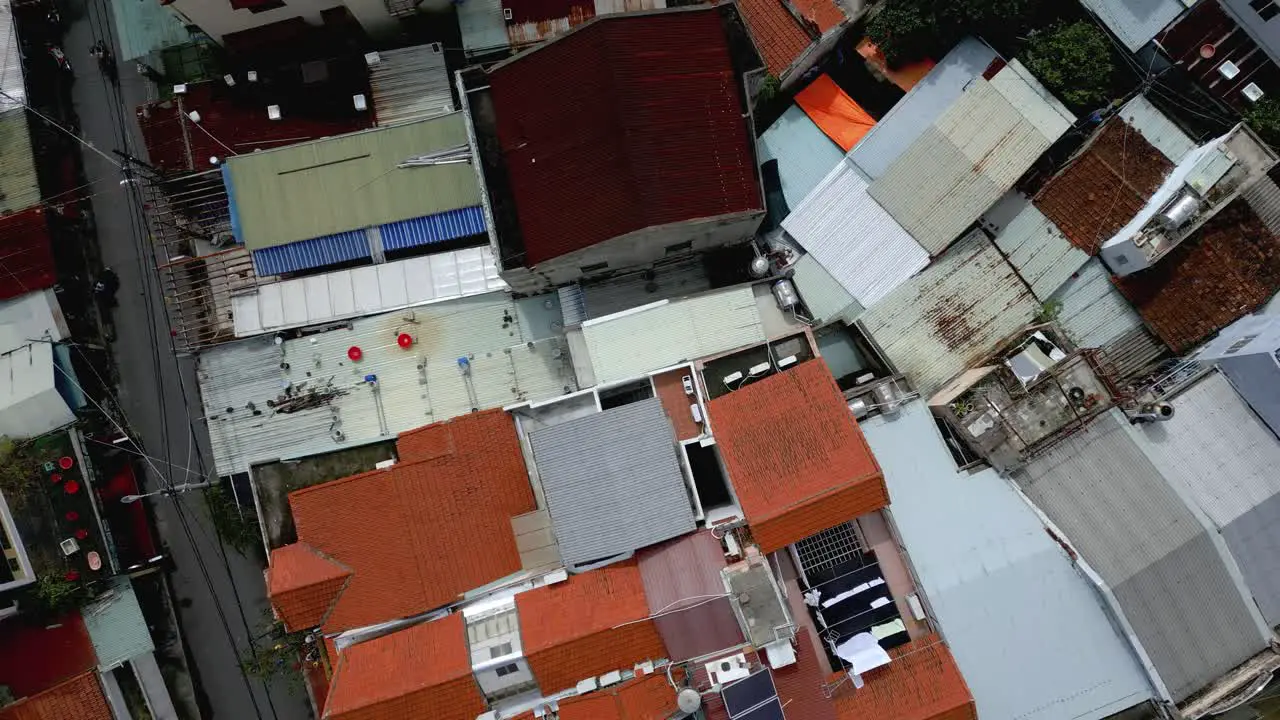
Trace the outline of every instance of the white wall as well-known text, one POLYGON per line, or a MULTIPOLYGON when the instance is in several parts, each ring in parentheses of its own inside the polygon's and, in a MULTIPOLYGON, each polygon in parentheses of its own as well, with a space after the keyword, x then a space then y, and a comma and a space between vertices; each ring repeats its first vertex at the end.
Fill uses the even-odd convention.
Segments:
POLYGON ((314 25, 322 24, 321 11, 344 4, 365 30, 371 36, 386 35, 398 29, 398 21, 388 13, 383 0, 284 0, 285 6, 277 9, 256 13, 246 9, 232 10, 231 0, 175 0, 169 7, 178 13, 187 23, 197 25, 217 42, 222 43, 225 35, 299 17, 314 25))

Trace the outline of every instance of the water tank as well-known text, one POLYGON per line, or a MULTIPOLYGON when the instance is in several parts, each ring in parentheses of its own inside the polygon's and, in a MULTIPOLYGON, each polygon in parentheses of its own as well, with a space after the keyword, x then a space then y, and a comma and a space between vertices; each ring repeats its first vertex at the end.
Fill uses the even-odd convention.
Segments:
POLYGON ((684 688, 677 694, 677 701, 678 709, 683 713, 693 713, 698 710, 701 705, 701 696, 697 690, 690 688, 684 688))
POLYGON ((1157 223, 1168 231, 1176 230, 1192 219, 1200 209, 1201 205, 1200 199, 1194 191, 1185 187, 1156 217, 1157 223))
POLYGON ((781 279, 774 283, 772 287, 772 291, 779 307, 783 310, 788 310, 794 308, 799 302, 799 298, 794 285, 789 279, 781 279))

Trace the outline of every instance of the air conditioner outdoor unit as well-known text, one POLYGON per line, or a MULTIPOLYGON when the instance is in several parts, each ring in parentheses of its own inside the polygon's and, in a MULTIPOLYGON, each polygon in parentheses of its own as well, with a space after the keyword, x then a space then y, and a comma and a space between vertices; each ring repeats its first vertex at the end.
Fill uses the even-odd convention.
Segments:
POLYGON ((713 684, 724 685, 749 676, 750 672, 745 654, 739 654, 720 659, 706 664, 705 668, 713 684))
POLYGON ((1256 103, 1262 99, 1265 94, 1264 91, 1255 83, 1251 82, 1243 87, 1241 91, 1244 96, 1249 100, 1256 103))

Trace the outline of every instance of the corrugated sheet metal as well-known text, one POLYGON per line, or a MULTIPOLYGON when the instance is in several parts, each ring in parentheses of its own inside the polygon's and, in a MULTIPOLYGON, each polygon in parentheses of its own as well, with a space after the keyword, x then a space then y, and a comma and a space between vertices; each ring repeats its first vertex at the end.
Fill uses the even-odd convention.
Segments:
POLYGON ((1158 363, 1171 355, 1169 349, 1145 327, 1136 327, 1118 336, 1101 347, 1104 353, 1104 361, 1108 371, 1116 381, 1131 378, 1146 372, 1158 363))
POLYGON ((453 113, 430 119, 317 140, 283 148, 234 156, 227 160, 225 173, 234 194, 241 241, 252 250, 480 205, 481 199, 474 169, 467 163, 397 168, 410 157, 468 146, 463 114, 453 113))
POLYGON ((112 0, 110 4, 114 15, 116 32, 119 39, 119 58, 124 61, 131 61, 161 50, 190 42, 192 38, 184 23, 170 7, 157 2, 138 2, 134 0, 112 0))
POLYGON ((557 293, 562 311, 565 326, 577 325, 587 319, 584 294, 580 285, 574 283, 557 288, 557 293))
POLYGON ((694 359, 765 341, 765 335, 752 287, 742 286, 675 301, 667 301, 583 323, 583 331, 595 377, 601 384, 640 376, 647 372, 694 359))
POLYGON ((1016 272, 983 233, 976 231, 957 243, 935 263, 863 313, 859 321, 889 359, 923 396, 928 396, 1011 333, 1030 321, 1041 308, 1016 272))
POLYGON ((326 266, 371 257, 370 245, 366 230, 362 229, 280 245, 252 250, 252 257, 257 277, 266 277, 326 266))
POLYGON ((893 500, 893 517, 923 590, 976 702, 980 717, 1064 720, 1105 717, 1152 697, 1152 691, 1128 643, 1117 633, 1094 588, 1047 533, 1038 517, 995 471, 988 469, 973 473, 959 471, 923 402, 913 402, 892 420, 877 416, 860 424, 883 472, 893 500))
POLYGON ((580 286, 585 310, 585 319, 601 317, 664 299, 674 299, 707 291, 712 288, 702 258, 695 257, 689 259, 644 271, 632 273, 597 282, 584 283, 580 286))
POLYGON ((395 437, 399 432, 480 409, 551 398, 578 388, 562 340, 536 338, 521 326, 515 304, 504 291, 415 307, 411 318, 403 311, 356 319, 348 327, 275 344, 272 337, 253 338, 210 348, 199 355, 197 373, 218 474, 244 472, 252 462, 303 457, 395 437), (287 391, 301 394, 327 389, 340 394, 322 393, 313 407, 287 413, 275 412, 271 406, 287 391), (416 340, 409 350, 399 348, 396 338, 403 331, 416 340), (363 358, 354 364, 348 358, 349 347, 361 347, 363 358), (377 389, 364 381, 366 375, 377 375, 377 389), (458 358, 467 358, 468 373, 461 372, 458 358))
POLYGON ((378 52, 379 62, 370 67, 370 84, 376 123, 381 126, 426 119, 455 111, 450 80, 442 46, 436 43, 405 48, 378 52))
POLYGON ((1109 272, 1099 259, 1091 258, 1079 269, 1075 276, 1066 281, 1051 299, 1061 304, 1057 320, 1077 346, 1093 348, 1102 347, 1127 332, 1143 326, 1140 316, 1111 282, 1109 272))
POLYGON ((8 325, 23 339, 59 341, 68 337, 70 333, 54 289, 45 289, 0 301, 0 327, 8 325))
POLYGON ((25 76, 22 59, 22 51, 14 18, 11 3, 4 3, 0 8, 0 93, 0 112, 7 112, 22 108, 26 100, 25 76))
POLYGON ((288 328, 312 325, 505 289, 505 285, 499 277, 489 246, 411 258, 400 261, 339 271, 263 285, 251 293, 232 297, 232 310, 236 337, 245 337, 288 328))
POLYGON ((383 249, 388 250, 400 250, 485 233, 486 229, 482 206, 474 206, 401 221, 380 226, 383 249))
POLYGON ((1222 533, 1269 625, 1280 625, 1280 521, 1267 524, 1259 521, 1273 519, 1280 505, 1280 442, 1267 426, 1262 423, 1221 374, 1211 373, 1171 400, 1176 412, 1173 418, 1156 426, 1133 427, 1130 432, 1138 445, 1165 477, 1179 484, 1222 533))
POLYGON ((1280 436, 1280 368, 1273 356, 1266 354, 1254 354, 1240 357, 1226 358, 1218 361, 1218 366, 1262 421, 1276 434, 1280 436))
POLYGON ((1237 585, 1230 576, 1207 531, 1125 430, 1128 423, 1119 411, 1112 411, 1034 460, 1014 476, 1018 484, 1075 545, 1115 593, 1123 611, 1175 700, 1183 699, 1265 647, 1267 642, 1263 629, 1256 624, 1237 585))
POLYGON ((792 279, 814 323, 820 325, 839 320, 847 324, 854 322, 864 309, 822 266, 812 255, 805 254, 792 266, 793 274, 792 279))
POLYGON ((1263 176, 1242 191, 1242 196, 1250 207, 1269 230, 1280 236, 1280 186, 1268 176, 1263 176))
MULTIPOLYGON (((40 202, 41 196, 25 110, 0 111, 0 212, 7 214, 28 208, 40 202)), ((17 79, 21 86, 21 74, 17 79)))
POLYGON ((463 49, 470 56, 507 48, 510 44, 506 28, 501 0, 464 0, 456 5, 463 49))
POLYGON ((991 78, 990 85, 1023 115, 1051 144, 1071 128, 1077 118, 1016 58, 1011 60, 991 78))
MULTIPOLYGON (((1023 115, 1030 112, 1013 104, 985 79, 973 80, 958 100, 903 153, 884 175, 871 183, 869 192, 930 254, 937 255, 1004 194, 1056 138, 1047 137, 1023 115)), ((1007 77, 1012 74, 1007 68, 999 73, 1007 77)))
POLYGON ((637 554, 647 602, 653 615, 662 614, 654 621, 672 660, 678 662, 735 646, 745 641, 727 597, 713 597, 724 594, 724 587, 720 572, 727 564, 719 541, 707 529, 641 551, 637 554))
POLYGON ((865 175, 874 180, 881 177, 902 154, 963 92, 966 85, 984 72, 997 55, 993 49, 973 38, 966 38, 959 43, 918 83, 893 107, 850 153, 850 157, 865 175))
POLYGON ((1142 95, 1137 95, 1122 108, 1120 114, 1127 124, 1142 135, 1144 139, 1163 154, 1169 161, 1176 164, 1197 145, 1171 120, 1142 95))
POLYGON ((1038 300, 1045 301, 1077 272, 1088 259, 1087 255, 1070 243, 1053 222, 1048 219, 1024 196, 1015 192, 1009 192, 978 221, 983 227, 995 234, 996 244, 1030 287, 1038 300))
POLYGON ((790 209, 796 208, 835 166, 841 162, 844 153, 809 117, 799 106, 793 104, 757 139, 757 153, 762 164, 770 160, 777 160, 783 194, 790 209))
POLYGON ((1181 14, 1186 7, 1181 0, 1082 0, 1083 5, 1097 15, 1102 22, 1120 39, 1131 52, 1136 52, 1151 40, 1181 14))
POLYGON ((530 443, 563 561, 570 568, 612 558, 628 557, 637 550, 695 530, 695 521, 677 455, 672 427, 659 398, 654 397, 531 432, 530 443))
POLYGON ((784 230, 799 243, 864 307, 871 307, 928 264, 930 254, 868 194, 868 182, 849 162, 840 162, 782 223, 784 230))
POLYGON ((117 577, 107 582, 107 590, 101 599, 82 608, 81 614, 98 658, 98 667, 105 671, 137 656, 155 651, 150 633, 131 583, 129 577, 117 577))

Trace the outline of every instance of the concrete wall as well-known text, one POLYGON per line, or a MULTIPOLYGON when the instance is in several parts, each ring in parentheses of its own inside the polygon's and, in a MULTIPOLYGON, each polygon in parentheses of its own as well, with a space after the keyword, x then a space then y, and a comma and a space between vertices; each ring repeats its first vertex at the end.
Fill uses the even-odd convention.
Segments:
POLYGON ((256 13, 246 9, 236 10, 231 7, 231 0, 175 0, 169 7, 178 13, 187 23, 196 25, 217 42, 222 43, 225 35, 256 28, 299 17, 314 25, 322 24, 321 11, 344 4, 369 35, 376 37, 391 34, 399 29, 398 21, 387 11, 384 0, 298 0, 285 0, 285 7, 256 13))
POLYGON ((606 276, 625 269, 642 267, 662 259, 704 252, 712 248, 736 244, 752 237, 764 214, 762 210, 694 221, 647 228, 608 240, 593 246, 546 261, 533 268, 516 267, 500 270, 500 276, 517 292, 532 293, 586 278, 606 276), (667 248, 691 241, 691 248, 668 255, 667 248), (583 273, 582 268, 607 263, 607 267, 588 274, 583 273))

